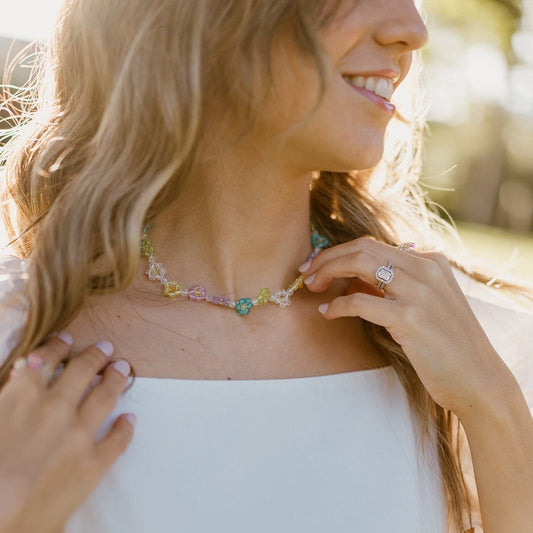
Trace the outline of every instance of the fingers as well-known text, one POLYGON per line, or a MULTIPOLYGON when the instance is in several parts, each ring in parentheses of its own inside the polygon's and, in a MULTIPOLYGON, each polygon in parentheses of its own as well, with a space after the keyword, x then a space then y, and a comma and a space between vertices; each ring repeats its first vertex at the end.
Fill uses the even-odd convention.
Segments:
POLYGON ((390 300, 380 298, 364 293, 356 293, 346 296, 338 297, 331 301, 328 305, 320 306, 320 309, 326 319, 332 319, 349 316, 357 316, 363 319, 387 328, 391 328, 397 315, 397 310, 394 303, 390 300))
POLYGON ((107 367, 99 384, 93 388, 83 401, 79 408, 79 413, 80 421, 88 430, 90 434, 95 434, 115 405, 120 395, 124 389, 130 372, 130 367, 128 363, 122 359, 113 363, 107 367))
MULTIPOLYGON (((97 479, 101 479, 133 438, 133 425, 127 420, 132 414, 123 415, 113 421, 112 429, 99 442, 95 442, 98 423, 110 414, 126 382, 130 369, 126 362, 118 361, 106 369, 99 385, 89 392, 82 411, 77 400, 85 391, 98 370, 109 363, 112 350, 111 344, 103 342, 90 347, 68 362, 62 374, 48 388, 39 368, 21 367, 21 376, 14 377, 0 409, 0 424, 6 436, 2 443, 2 457, 9 473, 13 471, 24 490, 18 492, 12 506, 16 511, 10 531, 41 531, 43 517, 51 524, 64 524, 95 488, 97 479), (39 377, 39 387, 32 385, 32 379, 39 377)), ((54 365, 68 357, 71 351, 72 336, 62 335, 47 340, 32 353, 34 357, 54 365)))
POLYGON ((369 283, 376 283, 375 273, 377 268, 382 264, 383 260, 373 252, 366 250, 358 250, 323 262, 318 268, 318 271, 314 266, 315 272, 307 276, 304 282, 312 291, 321 291, 328 287, 331 282, 337 278, 358 277, 369 283))
POLYGON ((420 292, 418 285, 439 286, 444 280, 447 285, 454 286, 454 277, 447 259, 444 255, 437 253, 419 253, 400 249, 374 240, 370 238, 360 238, 321 252, 312 262, 309 268, 304 271, 305 283, 311 291, 319 292, 325 290, 334 278, 342 278, 357 277, 377 287, 379 280, 375 277, 381 267, 386 267, 391 262, 394 275, 393 280, 386 284, 386 296, 395 298, 401 295, 409 295, 420 292))
POLYGON ((61 397, 72 406, 78 406, 85 392, 98 372, 108 363, 113 352, 113 345, 107 341, 102 341, 95 345, 90 346, 80 354, 74 358, 70 360, 63 373, 56 381, 50 391, 52 395, 61 397))
POLYGON ((381 258, 379 265, 387 265, 389 261, 394 265, 406 271, 414 265, 416 260, 423 261, 427 261, 422 257, 415 258, 413 254, 395 247, 375 240, 369 237, 362 237, 322 251, 313 259, 310 268, 303 273, 308 276, 320 269, 325 263, 343 256, 354 253, 366 251, 375 254, 381 258))
POLYGON ((27 355, 28 365, 19 369, 13 369, 11 373, 11 379, 17 377, 17 382, 30 380, 35 384, 44 389, 47 385, 47 381, 41 369, 42 365, 46 363, 52 369, 56 368, 58 364, 67 359, 70 353, 73 342, 73 338, 69 333, 63 332, 56 336, 51 337, 33 350, 27 355))
MULTIPOLYGON (((379 255, 367 250, 361 250, 332 259, 324 263, 310 276, 306 277, 305 283, 312 292, 319 292, 325 290, 335 278, 344 278, 357 277, 370 284, 376 286, 378 282, 376 275, 377 270, 384 265, 383 259, 379 255)), ((387 293, 389 296, 396 297, 405 292, 414 291, 412 278, 405 273, 401 268, 393 266, 394 277, 390 284, 387 285, 387 293)))
POLYGON ((111 429, 107 435, 96 444, 94 455, 95 460, 98 466, 98 470, 103 473, 107 471, 120 455, 125 451, 133 436, 133 430, 136 420, 136 415, 129 413, 118 417, 113 424, 111 429))

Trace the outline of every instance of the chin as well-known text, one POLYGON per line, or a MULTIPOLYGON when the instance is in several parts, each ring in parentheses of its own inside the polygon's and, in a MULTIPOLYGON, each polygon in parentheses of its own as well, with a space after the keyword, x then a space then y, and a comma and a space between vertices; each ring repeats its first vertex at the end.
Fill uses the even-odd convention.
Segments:
POLYGON ((367 170, 376 167, 382 159, 384 154, 384 145, 382 141, 379 145, 358 146, 355 150, 353 146, 343 148, 343 150, 333 149, 328 155, 328 161, 322 166, 323 170, 339 172, 348 172, 356 170, 367 170))

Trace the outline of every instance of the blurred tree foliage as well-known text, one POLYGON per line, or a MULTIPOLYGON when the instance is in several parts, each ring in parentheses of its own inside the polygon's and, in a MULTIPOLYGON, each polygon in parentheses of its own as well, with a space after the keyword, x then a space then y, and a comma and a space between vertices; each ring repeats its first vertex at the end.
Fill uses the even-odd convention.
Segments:
POLYGON ((424 52, 431 106, 429 116, 431 136, 427 145, 425 168, 430 196, 452 214, 456 220, 490 225, 527 233, 533 231, 533 156, 530 148, 533 144, 533 58, 531 54, 533 43, 533 0, 426 0, 424 4, 428 17, 430 40, 424 52))
POLYGON ((474 41, 488 41, 496 45, 508 55, 512 55, 511 40, 521 16, 521 0, 428 0, 426 4, 429 11, 443 23, 453 25, 465 36, 474 41))

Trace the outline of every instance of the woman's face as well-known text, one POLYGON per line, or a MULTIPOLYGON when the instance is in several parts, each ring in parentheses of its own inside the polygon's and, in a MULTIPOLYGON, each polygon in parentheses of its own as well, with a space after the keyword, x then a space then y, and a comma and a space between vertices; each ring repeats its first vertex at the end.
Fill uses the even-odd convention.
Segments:
MULTIPOLYGON (((385 131, 394 113, 394 107, 389 100, 395 90, 408 73, 413 51, 423 46, 427 39, 427 31, 413 0, 346 0, 330 25, 322 31, 321 36, 329 61, 328 85, 320 108, 303 124, 295 126, 290 133, 283 151, 288 163, 302 171, 319 170, 343 171, 367 169, 376 165, 383 155, 385 131)), ((285 43, 273 53, 274 90, 267 106, 266 120, 263 124, 270 133, 282 132, 309 113, 316 101, 318 79, 314 63, 304 60, 292 45, 285 43)))

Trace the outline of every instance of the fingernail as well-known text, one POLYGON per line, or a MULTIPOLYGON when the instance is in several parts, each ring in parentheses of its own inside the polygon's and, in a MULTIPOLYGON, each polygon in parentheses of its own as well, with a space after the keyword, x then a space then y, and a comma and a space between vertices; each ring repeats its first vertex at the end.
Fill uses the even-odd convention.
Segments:
POLYGON ((132 426, 135 427, 135 425, 137 422, 137 416, 133 413, 129 413, 125 415, 125 417, 132 426))
POLYGON ((118 360, 113 363, 112 366, 126 377, 128 377, 130 372, 130 368, 131 368, 128 362, 124 360, 118 360))
POLYGON ((314 280, 316 277, 316 273, 314 273, 314 274, 305 279, 304 282, 306 285, 310 285, 314 280))
POLYGON ((108 341, 101 341, 96 344, 96 347, 102 351, 106 356, 110 357, 113 353, 114 349, 113 345, 108 341))
POLYGON ((33 353, 28 355, 27 360, 28 358, 28 366, 33 369, 36 369, 41 367, 43 363, 43 360, 41 356, 33 353))
POLYGON ((64 342, 70 346, 72 346, 73 342, 73 338, 72 335, 66 332, 62 332, 57 335, 58 339, 59 338, 64 342))
POLYGON ((298 266, 298 270, 301 272, 304 272, 308 270, 309 269, 311 264, 311 260, 309 260, 307 261, 299 267, 298 266))
POLYGON ((323 314, 326 312, 329 307, 330 304, 328 303, 324 303, 326 304, 321 304, 318 308, 319 312, 323 314))

